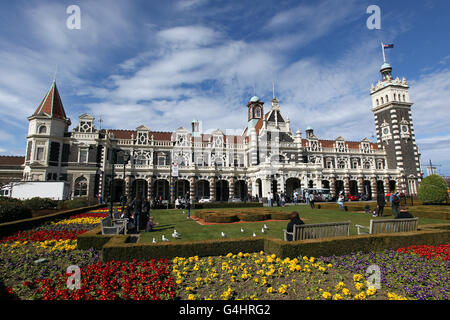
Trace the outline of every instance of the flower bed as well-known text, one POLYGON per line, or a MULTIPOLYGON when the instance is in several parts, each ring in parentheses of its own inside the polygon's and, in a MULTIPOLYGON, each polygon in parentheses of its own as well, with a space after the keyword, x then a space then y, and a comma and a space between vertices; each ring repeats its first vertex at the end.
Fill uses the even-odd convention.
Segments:
POLYGON ((187 258, 178 257, 173 259, 173 272, 179 288, 176 294, 183 299, 194 300, 206 299, 211 300, 246 299, 250 300, 259 299, 271 300, 273 299, 356 300, 388 299, 393 293, 367 286, 365 279, 362 275, 340 270, 329 263, 325 263, 313 257, 305 257, 292 259, 288 258, 284 259, 277 258, 274 254, 268 255, 262 252, 256 253, 242 253, 234 254, 230 253, 225 256, 202 258, 196 256, 187 258))
POLYGON ((174 280, 171 276, 171 267, 167 260, 162 259, 145 262, 136 262, 138 261, 126 262, 114 261, 106 263, 99 262, 85 267, 81 270, 81 281, 79 290, 71 290, 67 288, 67 282, 69 274, 58 275, 56 278, 40 279, 28 284, 33 293, 45 300, 116 300, 120 299, 143 300, 158 300, 172 298, 176 295, 174 290, 175 284, 174 280))
POLYGON ((321 258, 324 263, 331 263, 341 270, 364 274, 369 266, 374 264, 380 267, 381 275, 381 286, 389 290, 395 290, 397 293, 410 299, 415 299, 424 300, 428 299, 437 300, 445 300, 450 298, 450 275, 448 271, 450 268, 450 263, 448 260, 438 259, 431 260, 423 256, 401 253, 405 250, 387 250, 383 252, 366 254, 358 253, 336 257, 336 256, 321 258))
POLYGON ((415 245, 404 248, 397 249, 397 252, 408 254, 414 254, 422 257, 426 257, 426 259, 435 259, 450 260, 450 244, 446 244, 444 245, 435 246, 425 245, 421 245, 417 246, 415 245))

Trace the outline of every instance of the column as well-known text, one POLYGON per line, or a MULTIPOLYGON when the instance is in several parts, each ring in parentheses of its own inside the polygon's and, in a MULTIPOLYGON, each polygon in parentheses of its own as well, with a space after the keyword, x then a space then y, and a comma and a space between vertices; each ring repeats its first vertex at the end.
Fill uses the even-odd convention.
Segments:
POLYGON ((170 203, 173 203, 175 199, 174 183, 175 185, 174 177, 170 177, 169 180, 169 187, 170 203))
POLYGON ((384 192, 385 194, 389 193, 389 181, 390 183, 389 177, 385 177, 384 180, 384 192))
POLYGON ((147 192, 148 200, 151 201, 152 199, 152 193, 153 187, 152 189, 153 183, 153 177, 149 177, 147 180, 148 188, 147 187, 147 192))
POLYGON ((344 192, 347 197, 350 193, 349 178, 347 175, 343 180, 344 184, 344 192))
POLYGON ((234 197, 235 193, 235 179, 234 177, 230 177, 232 178, 228 179, 229 187, 229 197, 234 197))
POLYGON ((215 201, 215 185, 216 181, 215 177, 211 177, 209 183, 210 181, 210 197, 211 201, 215 201))
POLYGON ((363 183, 364 185, 364 181, 363 177, 358 177, 358 192, 359 194, 363 194, 364 192, 364 188, 363 183))
POLYGON ((332 196, 335 197, 336 195, 336 179, 335 177, 331 177, 330 190, 332 196))
POLYGON ((371 180, 372 199, 372 200, 376 200, 377 198, 377 182, 376 177, 372 177, 371 180))
POLYGON ((190 195, 190 200, 192 200, 192 202, 195 198, 195 177, 191 177, 190 180, 190 187, 189 191, 190 195))

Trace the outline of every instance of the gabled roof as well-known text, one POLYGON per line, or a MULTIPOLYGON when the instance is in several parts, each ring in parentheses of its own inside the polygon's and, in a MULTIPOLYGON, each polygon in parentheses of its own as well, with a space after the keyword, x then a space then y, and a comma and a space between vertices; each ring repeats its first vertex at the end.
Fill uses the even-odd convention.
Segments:
POLYGON ((60 96, 55 81, 53 81, 52 85, 44 98, 32 116, 46 115, 52 118, 67 120, 67 118, 60 96))

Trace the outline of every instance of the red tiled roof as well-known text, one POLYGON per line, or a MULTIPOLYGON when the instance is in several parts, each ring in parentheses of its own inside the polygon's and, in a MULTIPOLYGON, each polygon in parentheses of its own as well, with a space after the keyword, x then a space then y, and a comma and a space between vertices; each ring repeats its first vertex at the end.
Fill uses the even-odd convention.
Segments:
MULTIPOLYGON (((134 138, 134 140, 137 136, 137 131, 135 130, 125 130, 111 129, 107 131, 114 134, 115 138, 120 139, 131 139, 132 134, 134 138)), ((172 132, 167 132, 149 131, 149 137, 150 139, 153 134, 153 139, 156 140, 162 140, 169 141, 171 140, 172 132)))
POLYGON ((53 82, 50 89, 34 113, 33 116, 44 114, 51 116, 52 118, 56 118, 65 120, 67 118, 60 96, 55 82, 53 82))
POLYGON ((0 165, 19 166, 25 163, 25 157, 23 156, 0 156, 0 165))

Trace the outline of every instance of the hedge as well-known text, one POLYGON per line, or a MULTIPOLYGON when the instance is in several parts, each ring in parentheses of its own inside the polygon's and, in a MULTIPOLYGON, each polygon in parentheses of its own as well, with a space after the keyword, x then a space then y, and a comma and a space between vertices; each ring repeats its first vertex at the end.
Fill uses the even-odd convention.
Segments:
POLYGON ((239 221, 239 219, 237 215, 235 214, 220 214, 208 213, 210 214, 206 214, 204 217, 205 222, 216 223, 229 223, 239 221))
POLYGON ((141 244, 127 243, 128 236, 121 235, 112 237, 102 248, 102 261, 118 260, 125 261, 134 259, 141 260, 164 258, 184 257, 195 256, 210 256, 225 255, 230 252, 257 252, 264 249, 264 237, 256 237, 240 239, 212 240, 189 242, 176 242, 160 243, 156 244, 150 243, 141 244))
POLYGON ((0 224, 0 237, 9 235, 13 234, 17 231, 31 229, 40 226, 46 222, 54 220, 63 219, 69 216, 100 208, 105 206, 103 205, 96 205, 94 206, 86 207, 69 210, 67 210, 44 216, 25 219, 8 222, 0 224))
POLYGON ((270 219, 271 217, 270 212, 269 214, 265 213, 242 213, 237 215, 240 221, 261 221, 270 219))
POLYGON ((272 212, 274 213, 270 213, 271 219, 276 220, 290 220, 290 217, 291 213, 287 212, 272 212))
POLYGON ((240 239, 224 239, 189 242, 147 243, 127 243, 128 235, 110 236, 102 249, 102 261, 121 260, 146 260, 154 258, 166 258, 198 256, 212 256, 225 255, 230 252, 234 253, 243 252, 256 252, 263 251, 270 254, 275 253, 279 258, 305 256, 324 256, 349 254, 357 251, 362 252, 374 252, 389 249, 395 249, 412 245, 436 245, 450 242, 450 232, 449 225, 432 225, 426 226, 415 232, 411 232, 388 234, 364 235, 307 240, 291 242, 264 237, 256 237, 240 239))
POLYGON ((21 219, 26 219, 32 217, 32 213, 31 209, 25 206, 21 202, 11 201, 0 201, 0 223, 15 221, 21 219))
POLYGON ((232 202, 213 202, 209 203, 194 203, 193 206, 194 209, 199 209, 220 208, 244 208, 259 207, 263 207, 263 203, 253 202, 236 202, 238 203, 232 202))
POLYGON ((77 248, 81 250, 87 250, 91 248, 98 250, 101 250, 104 245, 114 236, 112 235, 102 235, 101 231, 101 227, 99 224, 99 226, 89 231, 82 234, 77 237, 77 248))
POLYGON ((430 203, 435 204, 441 203, 447 199, 448 195, 448 187, 447 183, 444 178, 438 175, 434 174, 428 176, 423 179, 419 187, 418 192, 420 200, 424 203, 430 203))

